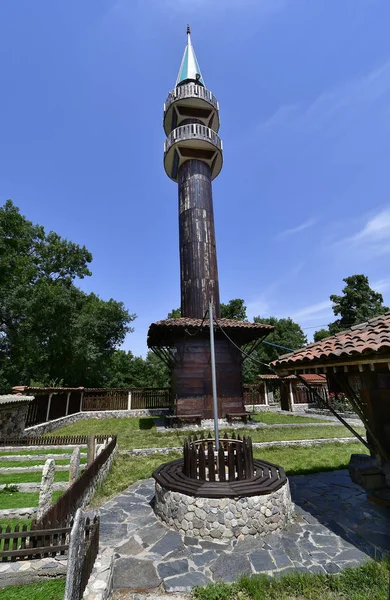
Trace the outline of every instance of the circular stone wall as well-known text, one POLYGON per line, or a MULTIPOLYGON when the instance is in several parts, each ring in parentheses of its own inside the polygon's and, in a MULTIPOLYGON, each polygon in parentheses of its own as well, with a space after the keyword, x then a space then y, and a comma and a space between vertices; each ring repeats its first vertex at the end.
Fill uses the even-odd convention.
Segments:
POLYGON ((293 513, 293 507, 288 480, 282 487, 268 494, 239 498, 226 498, 214 499, 203 497, 195 497, 178 492, 167 490, 156 481, 155 512, 166 524, 176 529, 183 535, 193 536, 208 540, 240 538, 247 535, 264 535, 282 530, 290 521, 293 513))

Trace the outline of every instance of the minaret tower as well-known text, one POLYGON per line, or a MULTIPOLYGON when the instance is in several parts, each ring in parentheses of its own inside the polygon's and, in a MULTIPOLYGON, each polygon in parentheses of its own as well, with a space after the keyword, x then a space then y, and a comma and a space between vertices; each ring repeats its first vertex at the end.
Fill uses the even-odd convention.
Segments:
POLYGON ((240 348, 245 345, 245 356, 256 348, 263 338, 273 327, 266 325, 220 318, 220 304, 212 194, 212 180, 220 173, 222 166, 222 142, 218 135, 219 125, 219 105, 213 94, 206 88, 191 41, 190 28, 187 27, 187 43, 175 87, 169 94, 165 104, 163 125, 167 137, 164 148, 164 165, 167 175, 178 184, 179 196, 179 225, 181 304, 181 318, 161 320, 151 324, 148 333, 148 346, 169 366, 171 377, 171 393, 176 417, 180 419, 211 418, 213 414, 213 381, 212 377, 209 320, 205 317, 211 300, 216 321, 215 330, 215 354, 218 400, 218 415, 224 417, 236 413, 245 415, 242 369, 243 357, 240 348))
POLYGON ((164 147, 164 165, 167 175, 178 184, 179 198, 179 233, 180 255, 181 297, 181 317, 203 318, 207 310, 210 299, 212 300, 216 317, 220 317, 220 304, 212 194, 212 180, 220 173, 222 166, 222 142, 217 133, 219 129, 219 107, 215 96, 206 88, 191 41, 190 27, 187 26, 187 43, 174 90, 170 93, 164 106, 164 128, 167 138, 164 147))

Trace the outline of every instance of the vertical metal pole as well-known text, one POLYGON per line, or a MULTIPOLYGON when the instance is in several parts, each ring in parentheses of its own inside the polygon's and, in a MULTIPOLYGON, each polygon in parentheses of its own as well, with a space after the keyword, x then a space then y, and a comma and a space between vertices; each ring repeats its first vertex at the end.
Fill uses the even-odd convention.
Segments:
POLYGON ((215 356, 214 335, 213 310, 212 302, 210 299, 209 306, 210 332, 210 341, 211 363, 212 384, 213 402, 214 423, 215 441, 216 450, 220 449, 219 448, 219 443, 218 420, 218 402, 217 397, 216 374, 215 356))

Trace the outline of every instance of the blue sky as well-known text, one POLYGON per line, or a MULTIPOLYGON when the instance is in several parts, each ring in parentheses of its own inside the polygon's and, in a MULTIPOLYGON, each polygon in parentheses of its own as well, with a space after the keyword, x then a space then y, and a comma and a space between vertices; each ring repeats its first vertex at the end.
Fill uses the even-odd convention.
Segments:
POLYGON ((86 247, 93 253, 92 277, 79 283, 84 290, 120 300, 138 316, 124 346, 137 354, 145 354, 148 324, 163 318, 180 303, 178 240, 177 187, 163 172, 162 106, 176 78, 186 40, 186 23, 192 26, 192 39, 206 84, 219 100, 225 165, 213 188, 221 296, 223 301, 242 296, 248 305, 248 316, 292 316, 310 334, 333 319, 328 295, 341 292, 343 276, 364 272, 390 305, 390 35, 390 3, 386 0, 71 0, 2 0, 0 7, 0 48, 1 62, 0 203, 10 197, 28 218, 86 247))

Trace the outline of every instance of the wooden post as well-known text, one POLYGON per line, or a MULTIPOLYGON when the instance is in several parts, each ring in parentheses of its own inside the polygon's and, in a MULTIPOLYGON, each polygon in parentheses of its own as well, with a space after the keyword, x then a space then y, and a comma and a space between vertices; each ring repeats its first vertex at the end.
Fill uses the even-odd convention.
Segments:
POLYGON ((264 383, 264 391, 265 401, 265 405, 269 406, 268 397, 268 391, 266 381, 262 382, 264 383))
POLYGON ((292 386, 292 382, 290 380, 289 385, 289 397, 288 395, 289 401, 289 410, 293 412, 294 403, 294 399, 292 386))
POLYGON ((93 434, 89 434, 91 435, 88 435, 87 448, 87 466, 88 466, 94 461, 95 457, 95 437, 93 434))
POLYGON ((79 412, 82 412, 82 410, 83 396, 84 392, 81 392, 80 399, 80 407, 79 412))
POLYGON ((46 422, 49 421, 49 416, 51 405, 51 401, 53 394, 54 393, 50 393, 49 395, 48 402, 46 418, 46 422))
POLYGON ((68 392, 67 396, 66 407, 65 416, 68 416, 69 408, 69 404, 70 396, 71 392, 68 392))
POLYGON ((132 400, 132 394, 129 390, 128 395, 128 403, 127 410, 131 410, 132 400))

